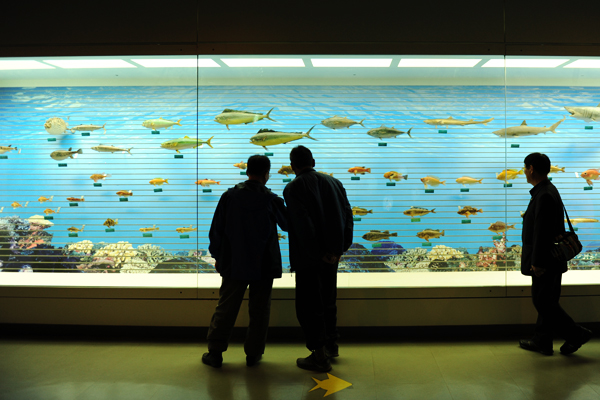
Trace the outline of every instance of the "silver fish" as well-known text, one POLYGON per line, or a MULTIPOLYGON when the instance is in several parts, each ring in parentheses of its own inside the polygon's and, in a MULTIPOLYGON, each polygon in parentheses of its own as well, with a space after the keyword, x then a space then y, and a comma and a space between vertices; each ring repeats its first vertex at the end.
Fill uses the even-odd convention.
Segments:
POLYGON ((368 135, 381 139, 386 138, 394 138, 401 134, 407 133, 409 137, 413 138, 410 134, 412 127, 406 132, 394 129, 394 127, 390 128, 385 127, 385 125, 383 125, 379 128, 372 129, 367 132, 368 135))
POLYGON ((21 150, 16 147, 12 147, 12 145, 8 145, 10 146, 0 146, 0 154, 3 154, 10 151, 15 150, 20 154, 21 150))
POLYGON ((67 150, 59 150, 55 151, 50 154, 50 157, 58 161, 64 160, 68 158, 76 158, 78 154, 82 154, 82 149, 80 149, 76 151, 72 151, 72 147, 67 150))
POLYGON ((572 117, 588 122, 595 121, 600 121, 600 104, 595 107, 564 107, 571 115, 572 117))
POLYGON ((109 153, 119 152, 119 151, 131 153, 130 150, 134 147, 128 148, 130 149, 121 148, 110 145, 106 145, 100 144, 100 145, 92 147, 91 149, 96 151, 99 152, 111 152, 109 153))
POLYGON ((309 135, 312 130, 314 126, 309 129, 308 133, 298 132, 279 132, 267 129, 262 129, 256 134, 250 138, 250 143, 260 146, 268 150, 266 146, 271 146, 273 145, 287 143, 296 140, 304 138, 308 138, 313 140, 317 140, 309 135))
POLYGON ((270 114, 274 108, 271 108, 266 115, 258 113, 228 109, 223 110, 223 112, 215 117, 215 121, 221 124, 225 124, 229 131, 229 125, 238 124, 247 124, 256 122, 265 118, 274 122, 277 122, 271 118, 270 119, 270 114))
POLYGON ((556 128, 564 121, 566 117, 552 125, 550 128, 544 127, 531 127, 527 125, 525 119, 520 126, 511 127, 504 129, 500 129, 492 133, 500 137, 516 137, 536 135, 540 133, 552 132, 556 134, 556 128))
POLYGON ((480 121, 476 121, 472 119, 468 121, 454 119, 451 115, 446 119, 432 119, 424 120, 425 124, 433 125, 437 128, 438 125, 449 127, 447 126, 452 125, 456 125, 463 126, 467 125, 480 124, 487 125, 487 123, 493 121, 495 118, 491 118, 484 120, 480 121))
POLYGON ((105 124, 101 126, 97 125, 89 124, 84 124, 78 125, 70 129, 73 134, 76 131, 92 131, 100 129, 104 129, 104 134, 106 134, 105 124))
POLYGON ((354 121, 345 117, 338 117, 336 114, 334 117, 328 118, 322 121, 321 120, 322 125, 332 129, 348 128, 353 125, 358 124, 364 127, 363 122, 366 119, 363 119, 359 122, 354 121))

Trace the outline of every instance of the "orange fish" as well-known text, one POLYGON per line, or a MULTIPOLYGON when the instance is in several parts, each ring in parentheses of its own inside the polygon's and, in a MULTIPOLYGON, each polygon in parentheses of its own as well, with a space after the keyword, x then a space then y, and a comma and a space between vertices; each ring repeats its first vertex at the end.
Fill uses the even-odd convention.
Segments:
POLYGON ((239 163, 233 164, 233 166, 241 169, 244 170, 247 168, 247 163, 246 163, 242 161, 239 163))
POLYGON ((349 169, 348 172, 352 173, 356 176, 358 174, 364 175, 366 173, 371 173, 371 168, 365 168, 364 166, 362 167, 354 167, 349 169))
POLYGON ((384 173, 384 175, 383 176, 391 181, 394 180, 398 181, 403 180, 401 179, 407 180, 408 175, 403 175, 395 171, 391 171, 384 173))
POLYGON ((81 202, 85 201, 84 198, 84 196, 80 197, 82 198, 68 197, 67 199, 68 201, 77 202, 81 202))
POLYGON ((111 177, 111 175, 107 174, 94 174, 89 177, 95 182, 96 182, 99 180, 103 180, 107 177, 111 177))
POLYGON ((204 187, 208 187, 212 184, 216 184, 220 185, 220 182, 209 179, 202 179, 204 180, 199 180, 195 182, 195 183, 200 185, 204 187))
POLYGON ((47 198, 43 196, 42 196, 38 198, 38 201, 41 203, 48 201, 52 201, 54 196, 52 196, 49 198, 47 198))
POLYGON ((593 180, 598 180, 600 176, 600 171, 597 169, 589 169, 579 175, 583 178, 584 178, 589 185, 593 185, 594 184, 590 181, 593 180))
POLYGON ((122 190, 115 193, 120 196, 126 196, 124 197, 131 196, 133 194, 131 190, 128 191, 122 190))
POLYGON ((436 187, 442 184, 445 186, 445 181, 440 181, 439 178, 438 178, 434 176, 427 176, 423 178, 421 178, 421 180, 425 187, 426 189, 428 186, 428 185, 436 187))
POLYGON ((163 183, 169 184, 168 179, 156 178, 151 180, 150 179, 149 183, 155 186, 165 184, 163 183))
POLYGON ((21 204, 17 202, 13 202, 11 205, 13 208, 14 209, 21 207, 27 207, 27 206, 29 202, 28 200, 25 204, 26 205, 21 205, 21 204))
POLYGON ((54 214, 55 213, 59 213, 59 212, 61 208, 62 207, 58 207, 56 211, 53 210, 49 208, 43 211, 46 215, 54 214))

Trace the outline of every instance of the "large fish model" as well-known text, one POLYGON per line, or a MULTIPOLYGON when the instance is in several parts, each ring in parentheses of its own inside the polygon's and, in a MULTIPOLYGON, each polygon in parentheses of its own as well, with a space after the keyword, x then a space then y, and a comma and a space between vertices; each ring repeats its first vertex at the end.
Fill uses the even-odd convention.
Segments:
POLYGON ((108 152, 112 153, 117 152, 126 152, 130 154, 131 154, 130 150, 134 148, 132 147, 127 149, 125 148, 121 148, 114 146, 110 145, 106 145, 100 144, 100 145, 92 147, 91 149, 96 151, 99 152, 108 152))
POLYGON ((155 178, 151 180, 150 179, 149 183, 155 186, 160 185, 158 186, 165 184, 163 183, 169 184, 168 179, 159 178, 155 178))
POLYGON ((76 131, 92 131, 100 129, 104 129, 104 134, 106 134, 106 129, 105 127, 106 123, 102 126, 90 124, 84 124, 78 125, 70 129, 73 134, 76 131))
POLYGON ((304 138, 308 138, 314 140, 318 140, 310 136, 310 133, 314 127, 313 125, 306 133, 298 132, 279 132, 267 129, 262 129, 256 134, 250 138, 250 143, 255 144, 253 145, 261 146, 267 150, 269 149, 265 146, 269 146, 286 143, 304 138))
POLYGON ((519 171, 512 169, 507 169, 509 170, 504 170, 500 173, 496 175, 496 179, 501 180, 506 182, 506 181, 515 179, 518 175, 523 175, 523 169, 517 170, 519 171))
POLYGON ((346 117, 338 117, 336 114, 334 117, 328 118, 322 121, 321 120, 322 125, 332 129, 348 128, 353 125, 358 124, 364 127, 363 122, 366 119, 363 119, 359 122, 351 120, 346 117))
POLYGON ((426 229, 422 231, 417 233, 416 236, 429 242, 429 239, 436 238, 438 238, 442 236, 445 236, 445 230, 439 231, 440 230, 426 229))
POLYGON ((425 215, 429 213, 435 213, 435 208, 434 208, 430 210, 423 208, 411 206, 408 210, 404 210, 403 214, 412 217, 421 216, 425 215))
POLYGON ((371 230, 371 231, 363 235, 362 238, 369 241, 376 241, 384 239, 388 239, 391 237, 398 237, 397 233, 391 233, 388 231, 371 230))
POLYGON ((550 128, 544 127, 529 127, 524 119, 521 125, 498 130, 493 132, 492 133, 500 137, 518 137, 536 135, 540 133, 544 133, 549 132, 556 133, 556 128, 564 121, 566 117, 563 118, 563 119, 553 124, 550 128))
MULTIPOLYGON (((581 173, 580 177, 586 180, 587 184, 591 186, 593 185, 592 180, 599 180, 600 178, 600 171, 597 169, 589 169, 581 173)), ((576 173, 575 173, 577 178, 578 174, 576 173)))
POLYGON ((503 232, 507 232, 510 229, 515 229, 515 225, 508 225, 502 221, 498 221, 494 223, 491 223, 487 230, 489 230, 493 232, 498 234, 503 232))
POLYGON ((213 136, 206 141, 205 141, 186 136, 182 138, 174 139, 162 143, 160 147, 170 150, 174 150, 178 153, 180 153, 179 149, 180 150, 192 148, 195 148, 202 145, 206 143, 212 149, 211 140, 215 137, 213 136))
MULTIPOLYGON (((570 219, 569 219, 572 224, 572 225, 576 225, 579 223, 590 223, 599 222, 599 220, 598 219, 588 218, 572 218, 570 219)), ((566 218, 564 221, 566 223, 568 222, 566 218)))
POLYGON ((277 122, 270 117, 270 113, 275 108, 271 108, 266 115, 258 113, 228 109, 223 110, 223 112, 215 117, 215 121, 221 124, 225 124, 229 131, 229 125, 240 124, 247 124, 256 122, 263 119, 267 119, 275 122, 277 122))
POLYGON ((68 158, 76 158, 78 153, 79 154, 83 154, 82 149, 80 149, 76 151, 72 151, 72 147, 67 150, 59 150, 55 151, 50 154, 50 157, 58 161, 64 160, 68 158))
POLYGON ((439 186, 441 184, 445 186, 445 181, 441 181, 439 178, 430 175, 423 178, 421 178, 421 180, 424 185, 425 189, 427 189, 429 185, 435 187, 439 186))
POLYGON ((367 134, 373 137, 379 138, 381 140, 384 138, 394 138, 402 134, 407 133, 409 137, 413 138, 410 134, 412 127, 406 132, 394 129, 394 127, 390 128, 385 127, 383 124, 381 127, 369 130, 367 134))
POLYGON ((469 185, 478 183, 481 184, 483 179, 484 178, 478 179, 467 176, 463 176, 463 177, 458 178, 457 177, 456 182, 461 184, 464 186, 468 184, 470 184, 469 185))
POLYGON ((181 119, 177 120, 179 121, 174 121, 166 120, 161 117, 158 119, 153 119, 147 120, 142 123, 142 126, 154 130, 162 128, 170 128, 174 125, 177 125, 182 126, 180 123, 181 119))
POLYGON ((52 117, 47 120, 44 125, 46 131, 50 134, 57 135, 64 134, 68 130, 68 126, 66 122, 62 119, 58 117, 52 117))
POLYGON ((572 117, 588 122, 596 121, 600 121, 600 104, 595 107, 563 107, 568 111, 572 117))
POLYGON ((486 125, 490 122, 494 120, 494 118, 491 118, 480 121, 476 121, 472 119, 468 121, 454 119, 451 115, 446 119, 432 119, 424 120, 425 124, 433 125, 437 128, 439 126, 445 126, 446 128, 450 125, 455 125, 464 126, 468 125, 481 124, 486 125))
POLYGON ((14 150, 18 151, 19 155, 21 153, 21 149, 19 149, 16 147, 12 147, 12 145, 8 145, 10 146, 0 146, 0 154, 5 154, 3 153, 9 152, 14 150))

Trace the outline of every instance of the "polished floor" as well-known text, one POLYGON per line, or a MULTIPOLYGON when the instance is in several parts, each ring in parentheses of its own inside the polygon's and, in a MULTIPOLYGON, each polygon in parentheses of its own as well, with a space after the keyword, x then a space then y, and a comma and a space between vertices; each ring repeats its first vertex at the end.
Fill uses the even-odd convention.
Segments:
MULTIPOLYGON (((125 340, 45 339, 38 337, 23 339, 12 336, 0 339, 0 399, 46 400, 137 399, 149 400, 160 399, 270 400, 321 399, 327 391, 320 389, 309 391, 316 385, 313 379, 326 380, 328 375, 298 369, 295 365, 295 358, 309 354, 300 342, 269 344, 262 363, 252 368, 246 367, 242 344, 235 342, 225 354, 222 369, 214 369, 201 363, 200 358, 206 343, 185 341, 179 344, 177 338, 155 341, 129 339, 125 340)), ((330 399, 388 400, 393 399, 500 399, 504 400, 533 399, 600 399, 600 340, 594 338, 574 355, 567 357, 559 354, 549 357, 519 349, 514 338, 471 342, 447 341, 394 341, 374 344, 361 342, 340 343, 340 357, 335 360, 331 374, 353 385, 326 397, 330 399)), ((561 345, 556 341, 555 350, 561 345)))

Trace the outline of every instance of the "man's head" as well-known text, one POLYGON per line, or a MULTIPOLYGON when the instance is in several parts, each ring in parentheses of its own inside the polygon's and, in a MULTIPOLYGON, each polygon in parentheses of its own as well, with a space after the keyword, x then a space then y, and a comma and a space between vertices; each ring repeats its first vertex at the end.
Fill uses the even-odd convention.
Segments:
POLYGON ((271 164, 269 158, 265 156, 261 155, 253 155, 248 159, 247 164, 247 174, 250 180, 258 180, 264 184, 268 181, 271 164))
POLYGON ((290 153, 290 158, 291 166, 295 173, 297 174, 303 170, 309 168, 315 167, 315 162, 313 158, 312 153, 309 149, 301 145, 294 147, 290 153))
POLYGON ((529 183, 534 184, 541 180, 545 179, 550 171, 551 165, 550 160, 547 155, 538 152, 529 154, 524 160, 525 168, 525 174, 529 183))

